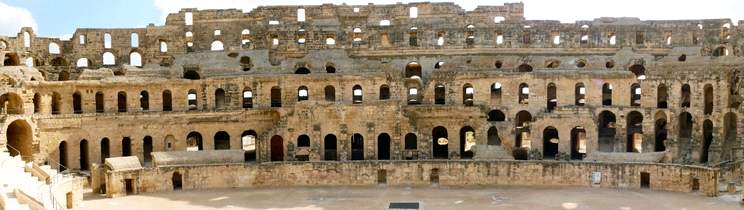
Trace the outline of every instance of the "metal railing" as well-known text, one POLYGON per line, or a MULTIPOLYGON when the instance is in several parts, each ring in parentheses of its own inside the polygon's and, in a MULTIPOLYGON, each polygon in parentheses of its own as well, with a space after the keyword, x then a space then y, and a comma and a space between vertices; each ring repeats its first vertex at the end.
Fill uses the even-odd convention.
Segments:
MULTIPOLYGON (((50 166, 55 166, 59 169, 59 173, 49 177, 49 183, 41 187, 47 187, 49 195, 49 199, 51 200, 51 207, 55 210, 67 210, 66 205, 63 205, 56 197, 52 189, 58 184, 64 180, 64 178, 68 177, 67 175, 68 168, 56 161, 50 159, 46 159, 50 166)), ((9 149, 13 150, 19 156, 23 159, 30 159, 34 156, 23 156, 21 152, 17 149, 11 146, 6 144, 5 146, 9 149)), ((45 206, 45 203, 43 199, 43 195, 38 195, 41 203, 45 206)), ((45 208, 49 208, 46 205, 45 208)))

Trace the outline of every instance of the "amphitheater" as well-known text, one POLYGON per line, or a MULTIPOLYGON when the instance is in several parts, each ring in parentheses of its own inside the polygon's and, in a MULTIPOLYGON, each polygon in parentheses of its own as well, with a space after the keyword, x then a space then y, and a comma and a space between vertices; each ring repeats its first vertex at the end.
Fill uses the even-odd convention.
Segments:
POLYGON ((732 196, 732 209, 740 208, 744 163, 744 69, 744 20, 734 24, 730 19, 679 20, 643 20, 627 17, 605 17, 568 23, 551 20, 526 20, 524 3, 477 7, 469 12, 455 4, 422 2, 402 4, 275 6, 259 7, 247 12, 234 9, 212 10, 183 9, 167 16, 164 26, 151 24, 143 28, 78 28, 70 40, 36 36, 32 28, 22 28, 15 37, 0 36, 0 134, 0 207, 7 209, 82 209, 86 202, 107 201, 153 195, 264 189, 281 199, 283 190, 342 189, 346 191, 389 190, 456 191, 460 188, 550 187, 595 190, 610 188, 613 192, 666 193, 698 199, 732 196))

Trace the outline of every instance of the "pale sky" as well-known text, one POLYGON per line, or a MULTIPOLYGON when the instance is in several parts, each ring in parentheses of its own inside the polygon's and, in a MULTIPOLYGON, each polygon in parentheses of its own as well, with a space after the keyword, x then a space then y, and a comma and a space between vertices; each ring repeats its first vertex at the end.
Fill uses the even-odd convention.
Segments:
MULTIPOLYGON (((32 26, 40 36, 55 37, 72 34, 76 28, 113 28, 144 27, 149 23, 163 26, 165 15, 176 12, 181 8, 218 9, 237 8, 246 12, 260 5, 316 5, 327 3, 357 5, 365 5, 371 2, 378 4, 390 4, 422 1, 371 0, 349 0, 345 1, 333 0, 280 0, 266 1, 244 0, 0 0, 0 35, 15 36, 22 26, 32 26)), ((644 20, 701 19, 730 18, 736 23, 744 18, 744 0, 709 0, 703 1, 679 0, 524 0, 525 8, 525 15, 528 20, 559 20, 566 23, 571 23, 577 20, 590 20, 600 17, 638 17, 644 20)), ((506 2, 519 2, 517 1, 491 0, 493 1, 453 1, 467 10, 472 10, 478 5, 501 5, 506 2)))

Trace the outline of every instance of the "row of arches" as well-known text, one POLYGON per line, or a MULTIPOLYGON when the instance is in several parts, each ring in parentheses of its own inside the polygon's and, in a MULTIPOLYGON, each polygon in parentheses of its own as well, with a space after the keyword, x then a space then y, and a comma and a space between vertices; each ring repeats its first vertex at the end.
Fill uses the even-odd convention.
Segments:
MULTIPOLYGON (((214 134, 213 139, 213 150, 224 150, 237 149, 245 151, 245 161, 251 161, 256 160, 256 149, 257 133, 252 130, 246 130, 241 134, 240 141, 240 148, 233 148, 230 142, 230 135, 225 131, 219 131, 214 134)), ((93 149, 88 139, 83 139, 77 142, 78 150, 79 169, 84 171, 89 170, 93 149)), ((69 146, 72 142, 64 140, 59 143, 57 150, 59 155, 58 160, 61 165, 60 170, 71 169, 70 154, 71 150, 76 149, 69 146)), ((204 150, 204 143, 201 133, 194 131, 186 135, 185 148, 186 151, 197 151, 204 150)), ((147 165, 151 164, 152 160, 151 153, 157 150, 152 136, 145 136, 141 142, 141 148, 143 160, 143 164, 147 165)), ((107 137, 103 137, 98 143, 98 150, 101 163, 107 158, 115 156, 112 150, 112 145, 119 145, 107 137)), ((131 137, 123 137, 121 140, 121 156, 134 156, 135 146, 131 137)), ((169 135, 164 138, 162 151, 175 151, 178 143, 174 136, 169 135)), ((25 124, 17 124, 21 127, 12 127, 13 133, 7 134, 23 138, 26 136, 15 134, 18 132, 24 132, 27 127, 23 127, 25 124)), ((12 146, 27 150, 27 145, 20 145, 14 140, 12 146)))

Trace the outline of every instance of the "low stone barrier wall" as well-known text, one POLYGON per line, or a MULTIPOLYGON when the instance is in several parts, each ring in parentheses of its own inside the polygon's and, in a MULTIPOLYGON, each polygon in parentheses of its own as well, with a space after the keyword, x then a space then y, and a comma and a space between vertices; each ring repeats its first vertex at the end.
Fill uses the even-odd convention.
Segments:
POLYGON ((384 184, 390 186, 404 186, 436 184, 450 186, 510 185, 515 186, 568 186, 631 189, 648 188, 652 190, 683 192, 699 191, 709 196, 717 195, 716 187, 719 174, 718 169, 694 166, 652 163, 624 163, 560 161, 511 161, 507 160, 479 161, 462 161, 445 160, 441 161, 357 161, 335 162, 273 162, 255 164, 200 165, 146 168, 139 170, 118 172, 106 171, 107 196, 112 197, 127 195, 126 183, 130 183, 129 193, 170 191, 176 188, 187 189, 238 188, 286 186, 370 186, 384 184))

